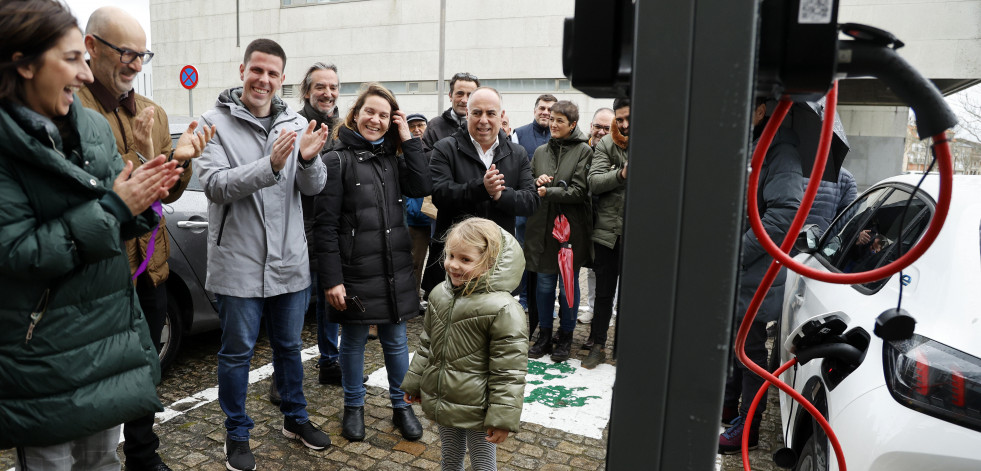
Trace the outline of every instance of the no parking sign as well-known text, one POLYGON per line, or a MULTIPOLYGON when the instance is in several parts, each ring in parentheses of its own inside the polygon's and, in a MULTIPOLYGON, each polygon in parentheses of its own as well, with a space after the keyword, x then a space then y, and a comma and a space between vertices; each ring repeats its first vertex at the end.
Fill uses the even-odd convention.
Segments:
POLYGON ((190 65, 186 65, 181 69, 180 74, 180 83, 184 88, 189 90, 193 88, 197 85, 198 81, 198 73, 195 67, 190 65))

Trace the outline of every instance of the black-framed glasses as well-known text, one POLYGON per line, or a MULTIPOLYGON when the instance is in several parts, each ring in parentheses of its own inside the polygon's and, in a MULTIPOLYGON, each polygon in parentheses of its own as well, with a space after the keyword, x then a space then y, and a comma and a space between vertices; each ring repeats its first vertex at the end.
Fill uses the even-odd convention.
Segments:
POLYGON ((140 52, 122 48, 112 44, 100 37, 93 34, 92 36, 99 41, 114 50, 120 54, 120 62, 124 64, 129 64, 138 58, 141 58, 143 64, 147 64, 152 60, 154 53, 150 51, 140 52))
POLYGON ((597 124, 592 124, 593 129, 600 130, 604 130, 608 132, 611 130, 611 126, 605 126, 597 124))

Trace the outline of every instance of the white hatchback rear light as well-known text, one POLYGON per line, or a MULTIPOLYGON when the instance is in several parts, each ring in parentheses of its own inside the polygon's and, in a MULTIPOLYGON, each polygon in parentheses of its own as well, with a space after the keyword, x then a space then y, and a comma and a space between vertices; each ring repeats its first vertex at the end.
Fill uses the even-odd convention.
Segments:
POLYGON ((884 369, 886 382, 892 396, 903 405, 926 414, 981 432, 981 359, 922 336, 914 335, 911 339, 902 341, 886 341, 883 346, 884 369))

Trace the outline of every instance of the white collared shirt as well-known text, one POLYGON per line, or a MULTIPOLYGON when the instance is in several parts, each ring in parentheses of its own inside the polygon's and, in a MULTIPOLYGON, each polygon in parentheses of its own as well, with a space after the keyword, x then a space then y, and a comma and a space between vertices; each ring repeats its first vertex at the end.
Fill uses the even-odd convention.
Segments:
POLYGON ((479 158, 484 164, 486 168, 489 168, 493 161, 494 153, 496 149, 499 145, 499 138, 495 135, 495 141, 488 150, 489 151, 484 152, 481 145, 471 136, 471 141, 475 147, 479 158))

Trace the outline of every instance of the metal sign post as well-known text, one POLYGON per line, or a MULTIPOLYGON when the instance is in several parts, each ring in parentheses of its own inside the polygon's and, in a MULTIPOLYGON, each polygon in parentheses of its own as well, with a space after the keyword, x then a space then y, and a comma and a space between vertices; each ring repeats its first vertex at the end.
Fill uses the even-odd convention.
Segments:
POLYGON ((180 82, 183 87, 188 90, 189 104, 189 111, 188 115, 192 117, 194 116, 193 107, 192 90, 197 84, 199 80, 199 75, 195 67, 187 65, 180 70, 180 82))

